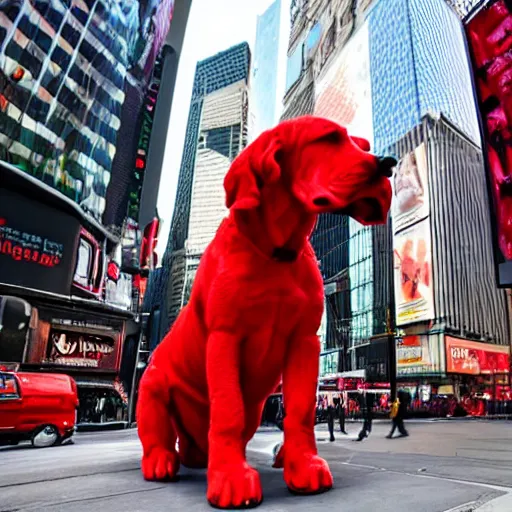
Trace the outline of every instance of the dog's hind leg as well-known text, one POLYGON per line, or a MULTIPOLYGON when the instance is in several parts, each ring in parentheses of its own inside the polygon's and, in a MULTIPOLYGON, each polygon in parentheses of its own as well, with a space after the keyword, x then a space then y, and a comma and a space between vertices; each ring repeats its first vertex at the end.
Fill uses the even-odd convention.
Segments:
POLYGON ((139 437, 143 447, 142 470, 145 480, 171 480, 175 478, 179 469, 180 462, 176 447, 177 434, 170 413, 170 388, 165 375, 161 369, 150 363, 141 380, 136 414, 139 437))
POLYGON ((184 467, 195 469, 203 469, 207 467, 208 461, 208 439, 209 417, 209 408, 208 403, 201 403, 175 389, 172 398, 176 413, 174 419, 178 435, 179 455, 181 463, 184 467))

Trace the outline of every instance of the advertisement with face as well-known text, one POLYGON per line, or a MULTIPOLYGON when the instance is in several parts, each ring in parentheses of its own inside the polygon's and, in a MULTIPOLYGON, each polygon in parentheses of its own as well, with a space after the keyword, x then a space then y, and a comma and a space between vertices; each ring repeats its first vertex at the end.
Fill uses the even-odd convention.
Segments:
POLYGON ((416 322, 431 320, 435 317, 432 284, 432 274, 430 222, 428 218, 404 230, 394 236, 394 268, 395 282, 396 320, 397 326, 401 326, 416 322))
POLYGON ((393 178, 393 194, 392 209, 393 227, 395 233, 428 216, 430 212, 430 206, 428 184, 428 172, 426 148, 424 142, 413 151, 405 155, 396 168, 393 178))
POLYGON ((472 58, 476 90, 479 100, 478 108, 480 113, 485 141, 485 154, 487 161, 488 180, 491 199, 491 217, 494 223, 495 231, 494 251, 499 268, 499 286, 512 285, 512 212, 512 30, 512 15, 510 2, 500 0, 495 2, 484 2, 483 6, 471 16, 465 26, 469 46, 472 58))

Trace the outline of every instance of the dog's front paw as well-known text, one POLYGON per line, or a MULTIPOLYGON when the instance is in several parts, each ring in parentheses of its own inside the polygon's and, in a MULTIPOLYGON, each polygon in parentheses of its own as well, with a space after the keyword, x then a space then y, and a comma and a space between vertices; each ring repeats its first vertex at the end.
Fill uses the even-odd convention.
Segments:
POLYGON ((262 492, 259 473, 245 462, 241 464, 228 465, 217 468, 210 468, 208 471, 208 479, 207 500, 213 507, 225 509, 242 508, 252 508, 258 506, 262 501, 262 492))
POLYGON ((145 479, 152 481, 163 481, 174 480, 176 477, 180 466, 179 457, 176 451, 171 451, 161 448, 155 448, 147 455, 143 456, 142 463, 142 472, 145 479))
POLYGON ((301 455, 296 457, 289 457, 287 454, 284 460, 284 479, 290 491, 297 494, 315 494, 325 492, 331 489, 333 485, 333 479, 328 465, 326 461, 317 455, 301 455))

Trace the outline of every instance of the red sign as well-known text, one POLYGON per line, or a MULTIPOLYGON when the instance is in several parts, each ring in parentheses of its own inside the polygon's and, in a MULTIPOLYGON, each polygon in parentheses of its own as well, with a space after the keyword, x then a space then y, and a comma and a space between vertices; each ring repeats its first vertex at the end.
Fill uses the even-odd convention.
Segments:
POLYGON ((117 360, 116 341, 116 333, 111 336, 103 336, 86 333, 79 333, 61 330, 52 329, 50 333, 49 345, 50 345, 48 360, 46 362, 53 365, 78 367, 87 368, 115 369, 117 360))
POLYGON ((69 295, 74 267, 76 263, 76 250, 78 243, 79 220, 71 215, 12 191, 0 187, 0 282, 13 285, 61 294, 69 295))
POLYGON ((446 352, 447 372, 452 373, 476 375, 498 373, 508 373, 510 369, 510 348, 506 346, 495 345, 487 343, 478 342, 474 342, 446 336, 445 338, 446 352))
POLYGON ((512 137, 512 102, 511 87, 512 69, 510 65, 512 46, 511 30, 512 22, 512 11, 508 0, 497 0, 495 1, 479 2, 478 12, 474 12, 465 26, 468 44, 472 56, 473 72, 478 100, 478 106, 485 138, 483 147, 487 162, 488 183, 491 196, 492 221, 495 225, 494 252, 499 268, 497 273, 500 286, 510 287, 512 276, 510 270, 512 259, 512 224, 510 220, 512 213, 512 155, 510 148, 512 137))

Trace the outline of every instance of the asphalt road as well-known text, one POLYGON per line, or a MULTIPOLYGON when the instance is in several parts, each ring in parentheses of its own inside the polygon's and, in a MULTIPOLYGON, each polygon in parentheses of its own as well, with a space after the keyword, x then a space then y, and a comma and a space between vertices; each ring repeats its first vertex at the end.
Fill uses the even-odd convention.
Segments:
MULTIPOLYGON (((320 453, 329 461, 335 480, 335 488, 326 494, 309 497, 295 497, 288 492, 282 479, 282 472, 271 468, 271 450, 281 438, 281 433, 271 429, 261 430, 250 445, 249 459, 260 471, 265 498, 260 511, 305 511, 326 510, 356 512, 474 512, 512 512, 512 422, 435 422, 409 424, 410 438, 386 440, 387 425, 375 424, 371 437, 362 443, 352 441, 360 425, 350 424, 351 435, 329 443, 325 429, 320 427, 317 435, 320 453)), ((153 483, 144 481, 139 471, 140 447, 135 430, 77 434, 73 444, 55 448, 37 449, 23 446, 0 449, 0 512, 50 511, 55 512, 83 512, 193 511, 212 510, 205 502, 205 475, 203 471, 181 470, 181 480, 176 483, 153 483)))

